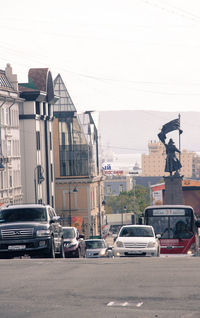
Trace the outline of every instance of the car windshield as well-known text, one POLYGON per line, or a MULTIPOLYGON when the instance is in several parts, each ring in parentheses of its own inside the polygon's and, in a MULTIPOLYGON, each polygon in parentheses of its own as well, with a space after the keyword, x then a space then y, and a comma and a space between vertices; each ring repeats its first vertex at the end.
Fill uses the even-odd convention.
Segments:
POLYGON ((22 222, 37 221, 35 222, 47 221, 47 217, 46 210, 45 208, 18 208, 14 209, 10 209, 0 210, 0 223, 17 222, 22 222))
POLYGON ((64 235, 63 233, 64 238, 74 238, 75 236, 75 230, 72 228, 63 228, 64 235))
POLYGON ((122 229, 119 235, 121 237, 154 237, 154 234, 151 227, 126 227, 122 229))
POLYGON ((156 234, 161 234, 161 238, 166 239, 177 239, 175 238, 184 239, 190 238, 193 236, 192 225, 192 221, 191 217, 187 216, 163 216, 161 217, 149 217, 149 222, 153 227, 156 234))
POLYGON ((106 248, 105 242, 103 241, 99 241, 95 240, 97 241, 85 241, 86 249, 93 249, 106 248))

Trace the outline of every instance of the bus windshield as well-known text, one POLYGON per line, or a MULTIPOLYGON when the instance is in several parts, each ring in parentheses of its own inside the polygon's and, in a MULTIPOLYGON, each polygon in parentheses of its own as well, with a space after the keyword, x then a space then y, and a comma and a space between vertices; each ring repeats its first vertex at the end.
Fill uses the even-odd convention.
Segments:
POLYGON ((145 224, 152 225, 156 234, 160 234, 162 239, 189 239, 194 235, 193 230, 193 224, 194 220, 192 210, 184 209, 170 209, 166 210, 162 209, 147 209, 145 212, 145 224))

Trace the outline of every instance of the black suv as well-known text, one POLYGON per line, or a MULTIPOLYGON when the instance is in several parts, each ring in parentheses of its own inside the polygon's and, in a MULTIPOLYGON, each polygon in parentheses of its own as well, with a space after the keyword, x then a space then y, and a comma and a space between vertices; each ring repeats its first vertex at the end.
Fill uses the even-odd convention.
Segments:
POLYGON ((63 231, 59 222, 59 218, 52 207, 48 205, 36 204, 25 204, 21 205, 13 205, 1 208, 0 211, 0 258, 9 258, 26 255, 40 257, 48 257, 53 258, 57 256, 62 258, 65 257, 63 239, 63 231))

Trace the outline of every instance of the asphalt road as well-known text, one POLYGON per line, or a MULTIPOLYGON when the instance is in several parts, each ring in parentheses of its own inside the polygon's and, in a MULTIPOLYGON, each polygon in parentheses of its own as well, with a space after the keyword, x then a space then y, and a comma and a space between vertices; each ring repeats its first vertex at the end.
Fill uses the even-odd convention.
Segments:
POLYGON ((169 318, 183 318, 200 317, 200 257, 194 258, 179 257, 165 258, 155 258, 75 259, 17 259, 0 261, 0 318, 22 318, 27 317, 44 318, 48 317, 69 318, 73 317, 88 318, 92 317, 119 318, 123 317, 140 318, 164 317, 169 318))

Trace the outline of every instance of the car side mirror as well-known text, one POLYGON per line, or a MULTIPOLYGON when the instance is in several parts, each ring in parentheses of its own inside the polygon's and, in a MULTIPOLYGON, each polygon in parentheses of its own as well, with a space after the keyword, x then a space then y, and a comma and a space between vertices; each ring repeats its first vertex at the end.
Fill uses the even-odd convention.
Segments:
POLYGON ((60 220, 60 216, 53 216, 53 217, 50 221, 50 223, 54 223, 59 221, 60 220))
POLYGON ((160 240, 161 238, 161 234, 156 234, 156 238, 160 240))
POLYGON ((114 243, 115 242, 117 238, 117 236, 113 238, 114 243))
POLYGON ((85 235, 83 234, 79 234, 79 238, 78 236, 79 239, 84 239, 85 237, 85 235))

